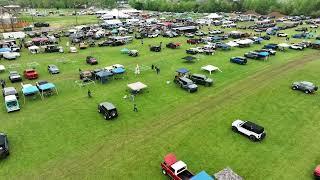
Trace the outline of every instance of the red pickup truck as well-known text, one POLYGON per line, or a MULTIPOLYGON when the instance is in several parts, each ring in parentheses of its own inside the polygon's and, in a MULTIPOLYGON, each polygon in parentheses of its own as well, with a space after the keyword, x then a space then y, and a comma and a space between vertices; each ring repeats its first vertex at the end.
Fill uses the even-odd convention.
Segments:
POLYGON ((170 176, 173 180, 186 180, 191 178, 195 175, 187 169, 187 165, 182 161, 181 160, 177 161, 177 159, 175 155, 171 153, 171 154, 166 155, 164 159, 164 162, 161 163, 161 166, 163 174, 166 175, 170 176))
POLYGON ((38 73, 33 69, 28 69, 24 71, 24 76, 25 78, 30 80, 35 79, 39 78, 38 77, 38 73))

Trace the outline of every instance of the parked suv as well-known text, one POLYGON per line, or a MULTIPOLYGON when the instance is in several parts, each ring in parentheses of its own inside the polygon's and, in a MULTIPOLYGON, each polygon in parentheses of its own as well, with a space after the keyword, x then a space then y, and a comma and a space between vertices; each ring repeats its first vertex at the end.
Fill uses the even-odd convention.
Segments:
POLYGON ((234 132, 238 132, 243 134, 247 136, 253 141, 262 140, 264 137, 265 139, 266 134, 263 127, 258 125, 254 123, 249 121, 235 120, 232 124, 232 129, 234 132))
POLYGON ((191 92, 196 92, 198 88, 199 87, 195 84, 194 83, 193 81, 185 77, 176 77, 174 81, 176 84, 180 85, 181 88, 186 89, 188 92, 193 93, 191 92))
POLYGON ((103 102, 98 105, 98 112, 102 114, 103 114, 104 118, 107 120, 115 118, 118 116, 117 110, 115 106, 111 103, 107 102, 103 102))
POLYGON ((22 81, 22 78, 20 74, 16 71, 10 71, 9 74, 9 81, 10 79, 11 83, 18 82, 22 81))
POLYGON ((26 69, 24 72, 24 76, 25 78, 30 80, 35 79, 39 78, 38 77, 38 73, 33 69, 26 69))
POLYGON ((211 86, 213 84, 213 80, 212 79, 207 77, 207 76, 200 74, 191 74, 193 75, 189 75, 189 79, 193 81, 196 85, 197 84, 208 86, 211 86))
POLYGON ((292 89, 295 90, 299 90, 305 92, 306 94, 313 93, 316 91, 317 91, 318 87, 313 84, 313 83, 305 81, 300 81, 302 82, 294 82, 292 85, 292 89))
POLYGON ((3 158, 7 157, 9 154, 9 149, 7 135, 3 133, 0 133, 0 157, 3 158))

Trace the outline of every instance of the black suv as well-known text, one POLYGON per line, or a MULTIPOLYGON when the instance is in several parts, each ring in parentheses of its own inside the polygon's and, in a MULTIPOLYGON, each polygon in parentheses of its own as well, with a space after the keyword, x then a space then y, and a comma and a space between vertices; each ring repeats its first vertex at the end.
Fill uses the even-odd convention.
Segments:
POLYGON ((211 86, 213 84, 213 80, 204 75, 200 74, 191 74, 193 75, 189 75, 189 79, 190 79, 196 84, 208 86, 211 86))
POLYGON ((180 77, 176 76, 174 80, 175 83, 179 85, 180 85, 180 87, 186 90, 191 93, 194 92, 196 92, 198 88, 199 87, 195 84, 194 83, 193 81, 185 77, 180 77))
POLYGON ((3 133, 0 133, 0 157, 3 158, 7 157, 9 154, 9 149, 7 135, 3 133))
POLYGON ((102 114, 103 114, 104 118, 107 120, 115 118, 118 116, 117 110, 115 106, 111 103, 107 102, 103 102, 98 105, 98 112, 102 114))

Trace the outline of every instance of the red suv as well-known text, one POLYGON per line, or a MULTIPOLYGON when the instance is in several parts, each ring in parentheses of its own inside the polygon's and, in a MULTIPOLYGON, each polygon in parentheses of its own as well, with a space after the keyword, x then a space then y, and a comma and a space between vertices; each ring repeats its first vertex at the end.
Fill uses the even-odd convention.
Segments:
POLYGON ((28 69, 23 72, 25 73, 23 73, 25 78, 30 80, 35 79, 39 78, 38 77, 38 73, 33 69, 28 69))

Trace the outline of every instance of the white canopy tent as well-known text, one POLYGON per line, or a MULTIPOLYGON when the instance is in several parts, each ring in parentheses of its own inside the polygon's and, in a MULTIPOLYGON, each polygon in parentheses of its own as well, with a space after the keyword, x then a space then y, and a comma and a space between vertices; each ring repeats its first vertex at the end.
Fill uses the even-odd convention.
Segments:
POLYGON ((142 90, 148 87, 147 86, 147 85, 144 84, 140 82, 134 82, 136 83, 132 83, 127 85, 131 90, 132 92, 136 94, 137 93, 138 93, 142 90))
POLYGON ((212 71, 216 71, 217 70, 221 72, 222 72, 218 67, 211 65, 207 65, 202 67, 201 68, 201 69, 207 71, 211 74, 212 74, 212 71))
POLYGON ((6 71, 5 70, 5 66, 4 65, 0 65, 0 72, 6 71))
POLYGON ((7 33, 2 33, 4 39, 22 39, 26 37, 26 34, 23 32, 9 32, 7 33))

